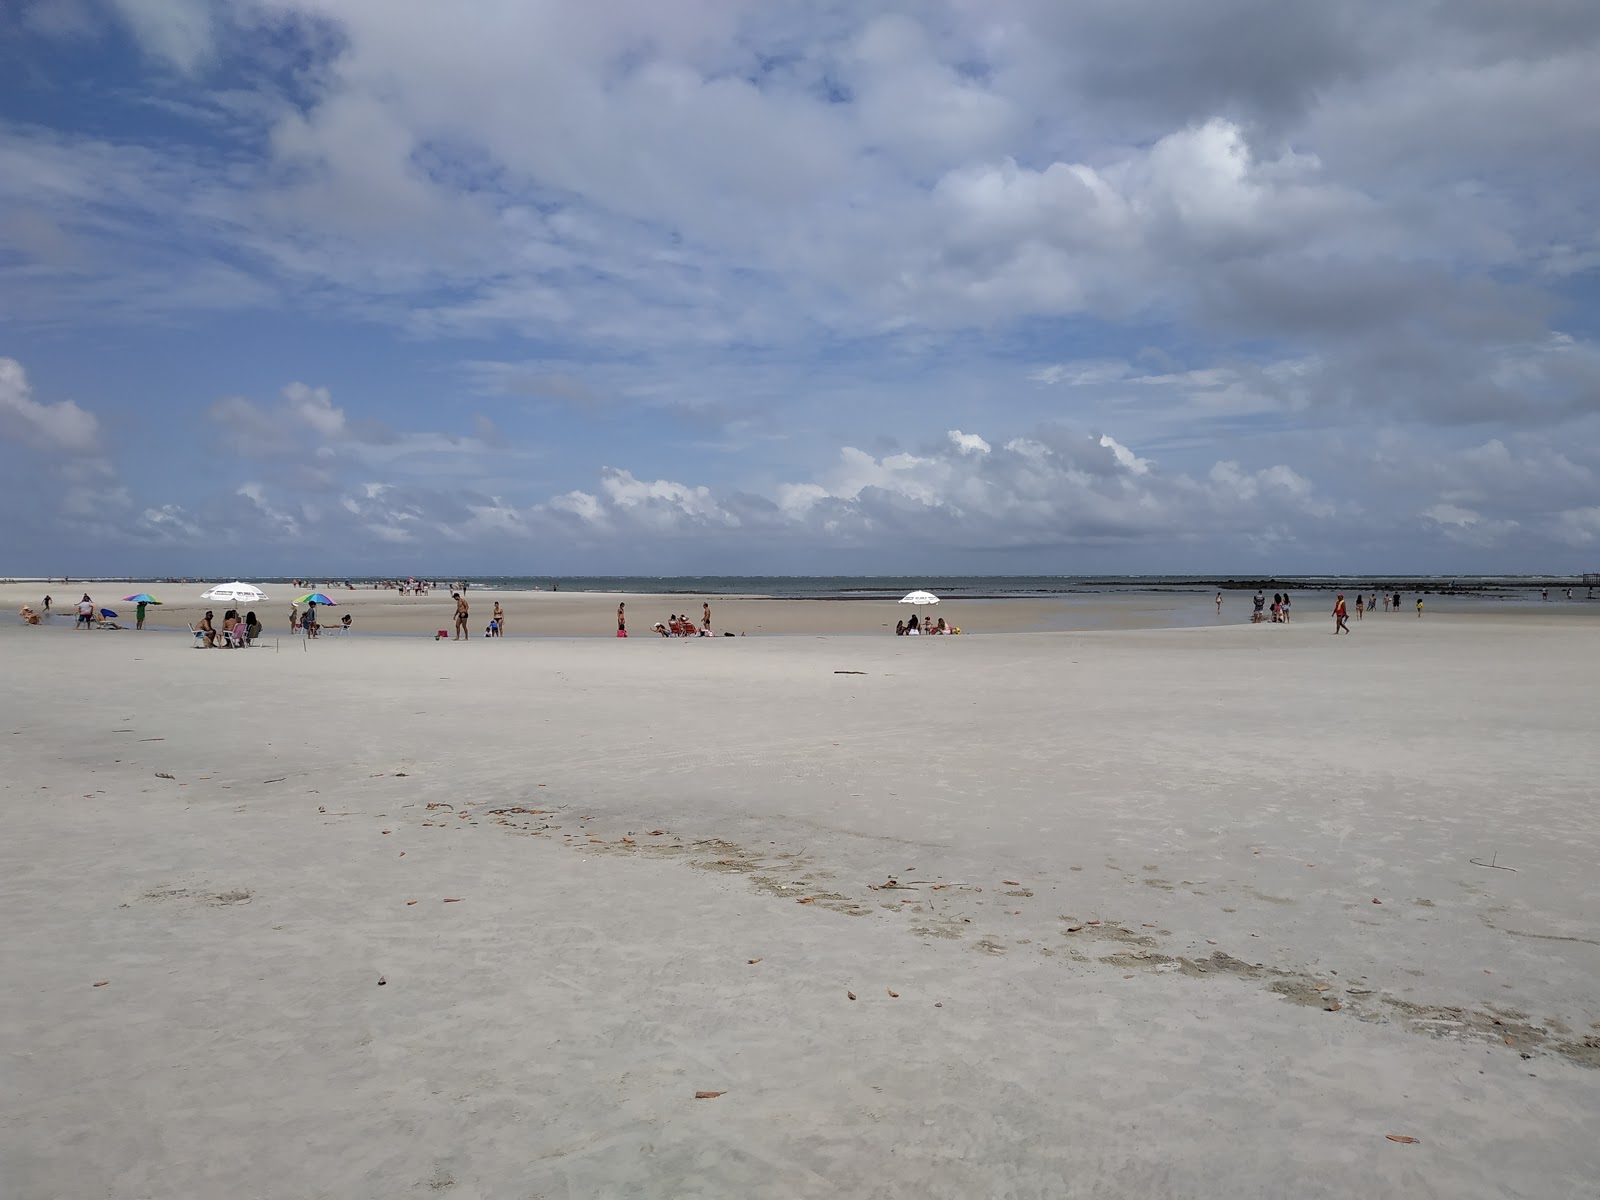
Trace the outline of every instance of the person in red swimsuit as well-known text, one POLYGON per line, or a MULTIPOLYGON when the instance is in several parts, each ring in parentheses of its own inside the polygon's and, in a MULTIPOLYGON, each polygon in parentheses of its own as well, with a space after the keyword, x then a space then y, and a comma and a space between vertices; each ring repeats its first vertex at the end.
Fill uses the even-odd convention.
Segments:
POLYGON ((1350 633, 1347 623, 1348 612, 1343 592, 1339 593, 1333 613, 1335 620, 1335 635, 1341 632, 1350 633))

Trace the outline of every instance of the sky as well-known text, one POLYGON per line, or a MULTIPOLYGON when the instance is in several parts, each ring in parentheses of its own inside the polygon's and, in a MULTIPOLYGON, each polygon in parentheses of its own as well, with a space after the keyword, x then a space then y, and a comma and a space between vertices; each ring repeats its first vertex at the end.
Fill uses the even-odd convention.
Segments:
POLYGON ((897 7, 866 0, 473 0, 6 0, 0 27, 0 574, 75 575, 1171 573, 1570 573, 1600 569, 1600 8, 1593 0, 936 0, 897 7))

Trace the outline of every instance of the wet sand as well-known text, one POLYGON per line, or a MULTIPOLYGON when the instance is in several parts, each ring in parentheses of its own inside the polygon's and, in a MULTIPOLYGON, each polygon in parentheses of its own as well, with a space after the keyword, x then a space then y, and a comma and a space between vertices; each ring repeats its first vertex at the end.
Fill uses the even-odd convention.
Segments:
POLYGON ((10 685, 0 706, 6 837, 0 844, 0 899, 8 913, 0 1154, 13 1195, 506 1196, 1580 1196, 1600 1177, 1599 881, 1592 690, 1600 655, 1591 621, 1391 618, 1334 640, 1326 624, 945 639, 806 637, 708 641, 328 639, 234 652, 195 652, 184 637, 0 628, 10 685))

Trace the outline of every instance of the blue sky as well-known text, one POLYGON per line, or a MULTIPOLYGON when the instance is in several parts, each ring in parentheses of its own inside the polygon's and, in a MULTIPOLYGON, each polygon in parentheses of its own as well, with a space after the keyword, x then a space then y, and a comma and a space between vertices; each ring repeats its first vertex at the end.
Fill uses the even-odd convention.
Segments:
POLYGON ((392 0, 22 0, 0 8, 0 468, 12 483, 0 573, 404 573, 1582 571, 1600 566, 1600 109, 1600 9, 1585 0, 1281 3, 1271 0, 959 0, 908 7, 696 0, 587 6, 529 0, 450 5, 392 0))

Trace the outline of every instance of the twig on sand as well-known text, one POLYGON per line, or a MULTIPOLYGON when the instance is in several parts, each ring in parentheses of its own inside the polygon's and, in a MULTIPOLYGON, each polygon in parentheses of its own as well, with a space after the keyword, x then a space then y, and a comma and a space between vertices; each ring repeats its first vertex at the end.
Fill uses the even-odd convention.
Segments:
POLYGON ((1469 863, 1482 867, 1517 872, 1517 868, 1502 866, 1497 863, 1497 850, 1492 856, 1490 863, 1484 863, 1480 860, 1475 858, 1469 859, 1469 863))

